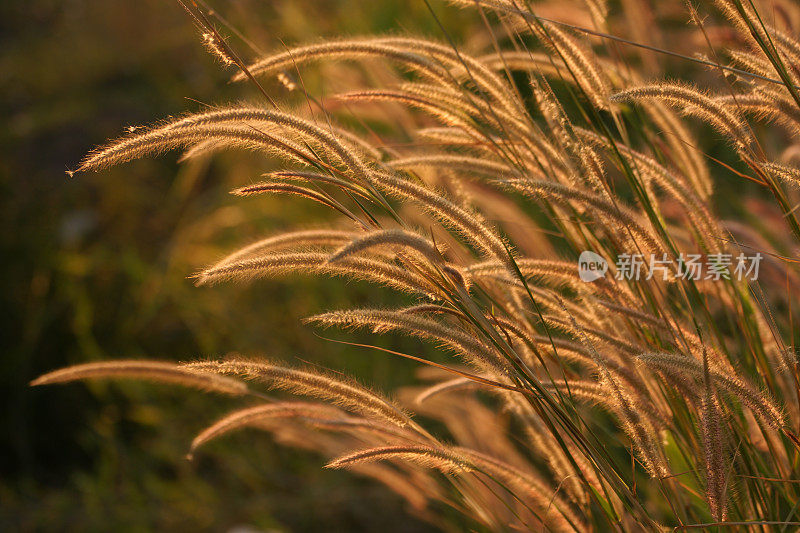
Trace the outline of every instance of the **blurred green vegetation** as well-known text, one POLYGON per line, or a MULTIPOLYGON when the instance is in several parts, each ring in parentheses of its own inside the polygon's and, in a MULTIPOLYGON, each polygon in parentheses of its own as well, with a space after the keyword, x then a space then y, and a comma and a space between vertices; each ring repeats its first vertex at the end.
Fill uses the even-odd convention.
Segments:
MULTIPOLYGON (((298 319, 326 308, 393 302, 387 292, 359 284, 307 279, 267 281, 245 286, 195 288, 186 276, 230 249, 282 227, 313 225, 327 216, 320 208, 279 199, 233 200, 226 191, 253 180, 272 163, 235 153, 209 163, 178 167, 175 154, 69 180, 65 174, 88 150, 132 126, 208 104, 253 96, 247 87, 227 85, 228 74, 198 44, 197 33, 177 4, 166 0, 114 1, 13 0, 0 3, 0 104, 4 126, 0 130, 0 248, 2 255, 0 392, 3 404, 0 443, 0 530, 224 530, 243 525, 265 530, 424 530, 426 526, 404 515, 401 500, 379 485, 342 472, 323 471, 321 458, 277 447, 266 434, 244 433, 212 447, 192 464, 183 459, 192 436, 233 404, 199 394, 131 383, 31 389, 26 383, 41 373, 70 364, 113 357, 180 359, 221 355, 229 351, 305 360, 351 373, 385 390, 409 381, 415 366, 374 352, 358 351, 319 339, 298 319)), ((229 21, 265 50, 326 36, 410 29, 435 36, 440 31, 424 2, 353 0, 284 2, 237 1, 214 4, 229 21)), ((383 340, 398 349, 418 352, 424 348, 416 341, 391 337, 383 340)), ((454 10, 443 20, 452 32, 467 27, 454 10)))

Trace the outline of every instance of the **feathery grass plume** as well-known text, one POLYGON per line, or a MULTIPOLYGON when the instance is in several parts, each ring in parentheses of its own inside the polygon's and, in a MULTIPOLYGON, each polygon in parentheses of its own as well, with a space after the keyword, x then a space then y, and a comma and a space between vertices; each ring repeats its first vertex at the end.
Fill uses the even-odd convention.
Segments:
POLYGON ((212 155, 216 152, 220 151, 232 145, 230 145, 223 140, 212 138, 211 139, 200 141, 188 146, 179 157, 177 160, 178 163, 184 163, 184 162, 212 155))
POLYGON ((305 417, 299 420, 304 424, 317 429, 350 433, 357 435, 363 440, 365 436, 371 436, 374 440, 384 443, 388 440, 393 441, 415 442, 428 441, 428 437, 394 425, 385 424, 373 419, 354 417, 324 418, 314 417, 305 417))
POLYGON ((800 170, 773 162, 766 162, 761 165, 765 171, 796 188, 800 186, 800 170))
MULTIPOLYGON (((604 164, 598 153, 593 146, 576 142, 572 148, 573 151, 577 153, 577 160, 579 164, 579 171, 584 180, 595 193, 608 200, 613 200, 604 182, 605 171, 604 164)), ((572 128, 573 133, 575 128, 572 128)))
POLYGON ((422 303, 399 309, 397 311, 401 313, 418 314, 436 314, 451 315, 460 319, 468 320, 468 317, 460 311, 434 303, 422 303))
POLYGON ((438 290, 419 275, 380 259, 361 257, 349 257, 333 263, 328 262, 330 254, 323 252, 288 252, 290 253, 270 254, 254 258, 240 259, 213 266, 197 274, 197 285, 205 285, 229 280, 244 281, 259 277, 267 277, 305 272, 347 277, 374 283, 412 294, 416 294, 435 299, 439 298, 438 290))
POLYGON ((349 468, 360 463, 379 461, 394 461, 399 460, 412 462, 426 468, 435 468, 446 474, 466 473, 474 470, 468 462, 458 454, 444 448, 425 445, 396 445, 370 448, 342 456, 331 461, 325 466, 335 469, 349 468))
POLYGON ((797 361, 797 357, 792 346, 787 346, 775 329, 774 317, 769 315, 765 316, 760 313, 755 313, 754 316, 758 331, 758 334, 763 344, 764 353, 769 359, 771 365, 786 378, 793 375, 797 361))
POLYGON ((770 25, 765 25, 769 35, 782 54, 786 56, 786 61, 789 65, 788 72, 792 77, 796 84, 798 80, 797 64, 800 63, 800 42, 794 37, 770 25))
POLYGON ((312 159, 312 155, 304 149, 290 141, 277 138, 263 131, 237 125, 210 125, 202 124, 189 127, 174 127, 170 125, 140 134, 131 135, 119 139, 106 147, 99 148, 86 156, 75 172, 95 171, 104 169, 149 155, 156 155, 173 149, 201 144, 207 147, 209 142, 213 142, 215 149, 230 147, 256 151, 263 151, 272 155, 278 155, 290 161, 303 164, 312 159))
POLYGON ((360 153, 359 155, 379 161, 383 158, 383 154, 381 150, 359 134, 350 131, 333 123, 329 122, 327 128, 330 132, 342 141, 346 143, 353 149, 360 153))
POLYGON ((353 193, 366 200, 373 201, 373 199, 365 189, 356 184, 340 178, 312 172, 297 170, 283 170, 268 173, 264 175, 276 180, 313 182, 332 185, 346 191, 353 193))
POLYGON ((482 7, 486 7, 495 10, 521 14, 522 13, 522 9, 516 1, 512 0, 450 0, 455 5, 461 6, 469 8, 473 8, 477 5, 482 7))
POLYGON ((30 382, 34 386, 60 384, 80 380, 107 379, 133 379, 165 383, 236 396, 247 394, 249 390, 246 384, 238 380, 208 372, 193 369, 167 362, 142 360, 118 360, 94 362, 76 365, 64 368, 43 375, 30 382))
POLYGON ((248 427, 269 428, 271 424, 279 424, 288 420, 306 425, 314 428, 374 435, 383 440, 387 439, 409 441, 419 441, 421 436, 393 425, 382 424, 378 421, 346 416, 341 410, 325 404, 306 402, 279 402, 277 403, 260 405, 235 411, 230 413, 207 428, 194 439, 190 447, 189 458, 191 459, 196 449, 210 441, 232 432, 241 430, 248 427))
MULTIPOLYGON (((429 40, 404 37, 387 37, 386 42, 428 54, 437 61, 465 71, 468 78, 476 85, 478 90, 491 96, 493 101, 502 106, 504 110, 512 114, 525 114, 525 108, 515 93, 504 80, 479 60, 460 50, 454 48, 451 44, 445 45, 429 40)), ((465 97, 469 98, 470 94, 464 92, 465 97)))
POLYGON ((719 96, 715 99, 723 105, 727 105, 755 115, 757 120, 767 121, 771 120, 785 128, 789 134, 796 136, 798 125, 800 121, 800 111, 793 100, 782 95, 762 90, 753 90, 752 92, 740 94, 719 96))
POLYGON ((729 49, 725 51, 735 65, 737 65, 750 72, 766 77, 772 77, 775 73, 774 66, 765 58, 750 51, 735 49, 729 49))
POLYGON ((599 68, 596 60, 591 52, 580 45, 576 39, 560 29, 554 24, 547 22, 539 24, 533 24, 529 26, 543 43, 552 48, 557 56, 565 63, 570 74, 594 107, 601 109, 609 109, 608 97, 609 91, 609 84, 603 72, 599 68))
POLYGON ((521 149, 525 143, 521 140, 510 139, 489 133, 485 133, 479 138, 462 128, 452 126, 430 127, 416 129, 416 136, 420 141, 440 147, 450 147, 469 150, 483 156, 495 158, 497 148, 505 152, 521 149))
POLYGON ((672 172, 651 157, 626 147, 618 147, 618 149, 633 160, 636 168, 640 170, 645 178, 654 181, 660 187, 671 195, 682 204, 692 221, 705 231, 712 232, 718 229, 710 212, 707 203, 700 198, 693 190, 689 188, 672 172))
POLYGON ((536 345, 530 333, 534 330, 529 325, 525 324, 518 325, 512 320, 494 315, 487 315, 487 321, 495 326, 495 327, 507 340, 523 357, 527 364, 532 365, 536 354, 536 345))
POLYGON ((680 106, 684 114, 697 117, 711 125, 721 133, 729 137, 739 149, 746 150, 750 145, 752 139, 744 124, 734 109, 729 106, 722 105, 706 93, 696 87, 689 86, 676 82, 640 86, 623 90, 611 96, 611 101, 618 102, 646 99, 655 99, 673 105, 680 106))
POLYGON ((586 326, 581 326, 574 324, 572 320, 546 315, 543 319, 552 327, 562 329, 573 334, 579 341, 583 335, 602 342, 620 350, 630 355, 635 355, 641 351, 641 346, 617 337, 610 333, 586 326))
POLYGON ((387 166, 397 169, 405 170, 428 167, 462 171, 473 173, 485 174, 499 178, 509 174, 517 174, 515 170, 504 163, 492 161, 482 158, 452 154, 432 154, 394 159, 387 162, 387 166))
MULTIPOLYGON (((294 69, 308 62, 323 59, 327 61, 349 59, 358 59, 374 57, 384 58, 399 62, 408 68, 432 80, 447 84, 448 78, 443 66, 432 60, 401 46, 395 45, 385 39, 373 37, 368 37, 361 39, 349 39, 340 41, 324 42, 291 49, 264 58, 248 66, 248 69, 253 76, 265 75, 288 69, 294 69)), ((247 79, 244 73, 239 72, 232 78, 236 81, 243 81, 247 79)))
POLYGON ((620 420, 621 427, 630 438, 634 446, 638 451, 638 458, 646 471, 652 478, 662 478, 670 475, 670 470, 662 449, 659 445, 657 429, 650 418, 639 412, 638 407, 612 379, 609 374, 605 379, 608 389, 612 391, 616 405, 616 412, 620 420))
MULTIPOLYGON (((543 386, 550 391, 560 391, 562 395, 577 402, 596 406, 618 416, 621 415, 618 402, 613 398, 613 391, 609 389, 607 383, 584 380, 570 380, 567 384, 555 383, 544 383, 543 386)), ((628 395, 633 406, 639 411, 655 426, 660 428, 669 426, 669 420, 655 405, 642 394, 636 394, 625 384, 620 381, 628 395)))
POLYGON ((509 397, 509 408, 515 416, 522 421, 525 434, 533 452, 545 459, 549 468, 558 484, 559 489, 569 494, 571 500, 579 506, 585 506, 590 500, 588 490, 594 490, 599 494, 603 492, 600 481, 597 477, 595 468, 589 464, 571 440, 564 440, 563 434, 557 433, 564 445, 560 446, 556 438, 542 427, 542 423, 538 418, 529 404, 521 402, 519 397, 509 397))
MULTIPOLYGON (((584 177, 577 171, 574 159, 578 156, 581 148, 574 134, 574 125, 549 83, 543 78, 531 78, 530 84, 536 104, 543 116, 549 133, 554 139, 553 143, 546 142, 538 144, 540 148, 544 148, 543 153, 550 156, 564 171, 571 183, 581 186, 588 182, 596 192, 608 197, 602 183, 597 183, 593 178, 597 177, 593 174, 584 177), (548 154, 548 148, 553 153, 548 154)), ((553 164, 548 160, 550 173, 555 174, 553 164)), ((556 181, 564 181, 560 179, 556 181)))
MULTIPOLYGON (((764 391, 760 391, 743 377, 731 372, 723 373, 711 366, 709 372, 714 385, 736 398, 768 425, 776 429, 782 428, 785 422, 783 412, 764 391)), ((647 367, 670 375, 678 381, 688 385, 692 385, 702 380, 704 371, 702 362, 677 353, 645 353, 638 355, 638 359, 647 367)))
MULTIPOLYGON (((470 144, 474 149, 485 144, 476 142, 476 139, 460 128, 447 126, 441 127, 427 127, 416 129, 416 136, 422 140, 431 142, 445 146, 450 145, 460 147, 470 144)), ((499 138, 490 138, 491 142, 501 142, 499 138)), ((485 145, 490 143, 486 142, 485 145)))
MULTIPOLYGON (((243 130, 238 135, 244 135, 248 130, 248 124, 263 124, 283 129, 304 139, 316 141, 331 154, 335 156, 350 169, 355 180, 369 183, 371 172, 355 151, 347 146, 334 135, 322 128, 297 116, 277 110, 268 110, 255 107, 239 106, 190 115, 140 134, 124 138, 90 154, 79 166, 78 171, 99 170, 143 155, 142 146, 148 146, 155 143, 155 147, 163 150, 173 136, 195 132, 195 135, 204 131, 216 131, 214 127, 234 126, 243 130)), ((251 135, 256 142, 272 138, 258 129, 258 135, 253 135, 250 127, 251 135)))
POLYGON ((417 107, 424 110, 441 110, 434 115, 446 118, 451 115, 460 115, 468 118, 469 125, 474 123, 484 138, 493 131, 503 131, 507 137, 518 139, 523 143, 527 141, 525 137, 530 131, 530 126, 524 119, 498 106, 494 106, 482 99, 464 97, 464 92, 452 88, 420 83, 403 83, 396 88, 409 99, 411 107, 417 107), (413 105, 417 101, 421 105, 413 105))
POLYGON ((672 109, 656 100, 646 100, 641 103, 642 109, 648 114, 658 129, 658 137, 666 142, 670 149, 666 156, 673 160, 675 166, 681 170, 680 177, 685 176, 688 185, 703 201, 708 201, 713 192, 713 184, 705 156, 698 147, 696 136, 672 109))
POLYGON ((722 415, 719 404, 709 385, 707 392, 703 397, 700 407, 700 424, 703 442, 706 472, 706 496, 712 516, 718 521, 724 521, 727 517, 727 478, 728 466, 724 460, 726 456, 723 449, 723 440, 721 419, 722 415))
POLYGON ((387 229, 374 231, 357 237, 335 251, 329 258, 328 262, 335 262, 374 247, 387 246, 410 249, 418 253, 433 264, 439 264, 443 262, 442 253, 437 249, 436 245, 424 237, 416 233, 401 229, 387 229))
POLYGON ((323 194, 308 188, 291 184, 276 182, 258 182, 258 183, 235 189, 230 193, 236 196, 248 196, 266 193, 281 193, 294 195, 310 199, 327 206, 336 209, 336 206, 323 194))
MULTIPOLYGON (((721 251, 714 237, 722 234, 710 211, 706 202, 701 199, 693 189, 689 187, 672 172, 649 156, 623 145, 616 145, 615 149, 631 159, 632 166, 637 169, 644 179, 648 182, 652 181, 678 201, 685 210, 687 216, 697 229, 703 242, 712 252, 717 253, 721 251)), ((610 142, 593 132, 580 129, 580 133, 583 137, 606 147, 610 149, 610 142)))
POLYGON ((798 73, 790 69, 781 68, 785 65, 797 65, 800 61, 800 44, 794 39, 774 27, 764 23, 756 11, 755 5, 735 0, 715 0, 715 4, 729 20, 733 23, 743 37, 749 41, 753 49, 761 51, 769 60, 772 67, 770 74, 781 74, 781 69, 785 72, 791 82, 797 85, 798 79, 798 73))
POLYGON ((415 398, 414 403, 421 404, 429 399, 442 394, 458 391, 470 391, 481 388, 483 385, 470 378, 455 378, 429 387, 424 390, 415 398))
POLYGON ((727 517, 727 472, 723 450, 722 412, 715 393, 709 366, 707 351, 703 349, 703 393, 699 411, 699 415, 704 451, 706 474, 706 496, 712 516, 718 521, 724 521, 727 517))
POLYGON ((202 34, 202 40, 208 51, 218 59, 224 66, 232 66, 237 64, 236 59, 231 56, 226 50, 224 46, 220 46, 219 39, 214 34, 206 32, 202 34))
POLYGON ((233 263, 240 259, 258 254, 264 251, 273 252, 290 247, 295 248, 311 246, 318 247, 337 247, 349 241, 357 234, 351 231, 322 228, 282 233, 259 240, 232 253, 215 263, 210 269, 217 268, 223 265, 233 263))
POLYGON ((531 196, 568 205, 573 201, 582 207, 593 216, 601 215, 601 220, 614 223, 615 234, 619 238, 629 242, 631 235, 639 238, 639 242, 643 245, 646 251, 660 256, 666 253, 658 238, 642 225, 635 214, 619 202, 612 204, 597 195, 568 186, 550 182, 509 178, 500 184, 504 186, 531 196))
POLYGON ((479 57, 478 60, 488 68, 495 71, 502 71, 508 69, 514 71, 533 71, 545 76, 552 77, 556 77, 570 81, 568 72, 565 71, 565 66, 560 62, 554 59, 550 54, 542 53, 537 53, 530 51, 502 51, 502 52, 487 54, 479 57))
POLYGON ((518 284, 511 284, 509 293, 516 295, 517 312, 525 313, 530 317, 542 319, 542 314, 546 317, 552 316, 557 319, 565 320, 568 313, 572 313, 585 323, 594 323, 597 319, 593 309, 586 308, 579 299, 569 299, 564 302, 562 293, 556 290, 529 285, 525 287, 518 284), (532 305, 528 291, 533 296, 537 305, 532 305), (562 307, 566 307, 567 311, 563 311, 562 307), (539 306, 539 312, 535 309, 539 306))
POLYGON ((337 326, 351 328, 369 328, 375 333, 386 333, 392 331, 401 331, 414 336, 431 340, 460 354, 470 362, 478 364, 481 368, 505 374, 507 364, 490 346, 467 331, 432 320, 395 310, 367 309, 354 309, 329 312, 307 318, 304 322, 318 324, 326 327, 337 326))
MULTIPOLYGON (((525 355, 534 347, 536 343, 527 331, 523 331, 524 325, 519 326, 513 322, 497 316, 487 314, 485 317, 487 321, 499 329, 511 344, 512 342, 511 335, 523 343, 522 350, 525 355)), ((453 316, 463 321, 469 321, 468 317, 460 311, 436 304, 420 304, 397 310, 401 313, 414 314, 443 314, 453 316)), ((533 361, 532 357, 528 357, 529 362, 533 361)), ((515 344, 515 348, 520 346, 515 344)))
MULTIPOLYGON (((132 129, 130 134, 93 151, 83 160, 77 171, 99 170, 152 153, 156 153, 181 145, 178 143, 173 146, 169 144, 171 138, 186 139, 202 138, 201 134, 206 132, 206 138, 215 135, 220 136, 227 131, 234 133, 242 130, 242 135, 249 129, 254 142, 270 138, 265 132, 245 127, 247 124, 237 123, 237 119, 230 120, 221 116, 219 110, 207 113, 189 114, 181 118, 157 124, 140 133, 132 129), (258 137, 255 133, 262 134, 258 137)), ((239 116, 238 122, 245 120, 252 122, 260 122, 255 116, 239 116)), ((227 111, 235 111, 234 107, 227 111)))
POLYGON ((661 318, 646 312, 633 309, 596 297, 590 297, 592 301, 605 308, 619 313, 628 317, 634 320, 638 323, 643 323, 660 331, 668 332, 671 331, 668 323, 661 318))
POLYGON ((582 531, 586 526, 571 507, 548 484, 531 474, 487 454, 463 447, 459 447, 453 450, 465 457, 473 464, 476 469, 509 486, 514 494, 528 504, 532 504, 537 515, 548 530, 561 531, 582 531))
POLYGON ((509 260, 510 249, 497 234, 495 230, 490 228, 483 222, 478 214, 458 206, 443 195, 431 189, 402 178, 394 174, 380 172, 377 186, 389 194, 413 201, 419 204, 443 223, 454 229, 474 246, 486 254, 491 255, 504 262, 509 260))
POLYGON ((201 446, 231 432, 279 418, 308 417, 342 416, 342 412, 334 407, 325 404, 308 402, 280 402, 276 403, 264 404, 234 411, 226 415, 197 435, 191 443, 190 456, 201 446))
POLYGON ((579 326, 573 315, 569 313, 562 301, 562 308, 568 316, 571 327, 576 332, 580 342, 588 349, 601 371, 600 380, 608 389, 611 393, 611 398, 615 402, 623 430, 627 433, 638 450, 641 461, 648 473, 654 477, 663 477, 669 474, 669 469, 662 452, 657 443, 656 432, 650 421, 641 415, 636 409, 629 394, 613 376, 589 338, 585 329, 579 326))
POLYGON ((609 12, 608 3, 606 0, 583 0, 584 3, 591 15, 593 22, 598 29, 603 29, 606 25, 606 20, 609 12))
POLYGON ((363 228, 367 227, 366 223, 361 221, 356 215, 352 213, 342 204, 328 194, 305 187, 290 183, 276 182, 267 182, 263 181, 233 190, 231 194, 238 196, 249 196, 267 193, 280 194, 288 194, 312 200, 338 212, 350 219, 363 228))
POLYGON ((710 368, 718 372, 733 375, 738 375, 737 370, 725 353, 706 343, 696 334, 696 330, 689 328, 682 324, 678 323, 672 325, 676 330, 674 334, 676 338, 672 344, 679 348, 686 348, 691 356, 697 361, 703 361, 706 357, 710 368))
POLYGON ((423 97, 406 90, 375 89, 371 90, 352 91, 336 95, 337 99, 344 102, 355 103, 377 102, 386 101, 405 105, 405 106, 419 109, 434 117, 444 125, 459 128, 471 136, 475 142, 480 142, 485 136, 472 116, 459 107, 454 108, 434 99, 423 97))
POLYGON ((238 359, 231 359, 222 361, 203 361, 183 364, 184 368, 231 375, 237 375, 264 383, 273 388, 287 391, 297 394, 330 400, 349 410, 377 417, 402 427, 412 423, 408 415, 388 400, 352 380, 346 380, 316 371, 296 369, 267 362, 238 359))
POLYGON ((585 380, 570 380, 567 384, 547 383, 543 383, 544 387, 552 391, 562 391, 578 401, 596 405, 613 411, 614 406, 609 397, 609 391, 602 383, 585 380))
POLYGON ((279 72, 276 76, 277 81, 289 92, 295 91, 298 87, 296 79, 286 70, 279 72))

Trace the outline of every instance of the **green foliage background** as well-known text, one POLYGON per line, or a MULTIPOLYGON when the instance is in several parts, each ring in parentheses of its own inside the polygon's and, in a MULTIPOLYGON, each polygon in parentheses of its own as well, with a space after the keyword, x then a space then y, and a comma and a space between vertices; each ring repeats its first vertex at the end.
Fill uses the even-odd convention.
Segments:
MULTIPOLYGON (((283 226, 312 225, 326 214, 321 209, 293 201, 232 199, 226 191, 257 179, 265 163, 236 153, 203 165, 178 167, 175 154, 69 180, 63 173, 93 147, 123 132, 123 127, 215 103, 253 96, 248 87, 227 85, 228 74, 200 47, 197 33, 177 4, 169 1, 10 0, 0 4, 0 236, 0 314, 0 425, 0 530, 224 530, 244 525, 263 530, 423 530, 427 527, 404 515, 401 501, 384 488, 342 472, 323 471, 321 458, 276 447, 265 434, 244 433, 211 447, 191 464, 183 458, 193 435, 232 405, 205 396, 138 384, 96 384, 32 389, 26 384, 40 373, 69 364, 115 357, 179 359, 221 355, 229 351, 266 354, 297 362, 297 358, 352 373, 385 390, 410 381, 414 366, 373 352, 355 350, 319 339, 298 319, 321 310, 390 300, 384 292, 362 285, 303 279, 197 289, 185 276, 231 249, 283 226)), ((430 35, 442 35, 424 2, 356 0, 280 2, 243 0, 215 3, 221 13, 266 51, 326 36, 409 30, 430 35)), ((448 32, 469 33, 464 14, 441 7, 448 32)), ((415 341, 389 337, 383 340, 396 348, 419 352, 423 347, 415 341)))

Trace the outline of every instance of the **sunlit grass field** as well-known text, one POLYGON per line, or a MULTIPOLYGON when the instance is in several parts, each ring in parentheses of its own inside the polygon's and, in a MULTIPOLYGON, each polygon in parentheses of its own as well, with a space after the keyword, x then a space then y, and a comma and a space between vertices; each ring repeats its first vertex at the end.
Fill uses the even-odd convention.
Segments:
MULTIPOLYGON (((256 160, 237 154, 191 168, 179 167, 174 157, 139 162, 119 171, 68 180, 64 171, 77 163, 87 150, 132 125, 189 108, 245 95, 249 91, 228 84, 228 75, 204 50, 193 27, 177 3, 147 0, 136 4, 40 1, 3 3, 0 60, 4 70, 1 105, 8 127, 0 129, 3 228, 0 240, 5 258, 3 282, 2 367, 3 423, 0 486, 0 529, 103 530, 229 528, 237 525, 294 530, 319 528, 412 530, 421 523, 398 521, 404 505, 391 492, 343 473, 321 471, 319 459, 278 446, 265 437, 252 446, 244 439, 218 444, 221 450, 233 445, 239 459, 217 461, 217 455, 206 455, 193 466, 184 460, 191 435, 225 409, 199 394, 187 396, 133 383, 33 390, 26 383, 43 371, 67 364, 118 357, 168 358, 234 351, 279 353, 337 367, 345 358, 348 370, 387 388, 409 382, 414 366, 366 353, 345 357, 346 348, 321 342, 298 319, 337 301, 342 306, 355 294, 363 301, 392 296, 369 286, 300 278, 250 286, 197 290, 187 276, 226 250, 294 222, 311 224, 322 221, 325 210, 299 203, 288 213, 278 198, 259 205, 241 205, 229 196, 228 189, 248 182, 259 172, 256 160), (186 408, 195 413, 195 419, 178 416, 186 408)), ((295 41, 318 38, 341 29, 354 33, 381 31, 425 13, 424 4, 411 10, 396 3, 344 2, 287 3, 273 6, 253 1, 218 6, 225 16, 267 50, 280 45, 280 39, 295 41)))
POLYGON ((795 353, 797 269, 800 93, 800 8, 788 1, 723 0, 701 5, 637 0, 518 3, 512 0, 454 2, 256 2, 103 4, 14 2, 2 7, 5 129, 2 144, 5 345, 2 378, 6 397, 0 490, 0 527, 25 530, 202 529, 418 531, 433 530, 652 531, 690 529, 790 530, 798 526, 798 366, 795 353), (724 276, 687 277, 685 257, 732 267, 724 276), (624 269, 632 254, 670 264, 657 277, 652 262, 634 276, 624 269), (584 251, 606 264, 602 279, 585 278, 584 251), (745 254, 764 262, 748 279, 732 273, 745 254))

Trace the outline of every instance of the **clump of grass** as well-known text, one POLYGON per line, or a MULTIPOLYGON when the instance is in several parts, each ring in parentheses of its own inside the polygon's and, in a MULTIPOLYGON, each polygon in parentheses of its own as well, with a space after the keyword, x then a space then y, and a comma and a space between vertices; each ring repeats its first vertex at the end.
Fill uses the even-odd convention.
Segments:
POLYGON ((381 481, 407 499, 415 511, 430 519, 428 506, 450 505, 483 528, 570 531, 797 525, 800 389, 797 364, 785 339, 794 338, 794 319, 781 298, 797 262, 787 257, 800 235, 794 212, 799 171, 780 159, 773 142, 747 118, 776 120, 791 136, 797 133, 800 44, 790 34, 765 23, 763 5, 736 0, 716 2, 721 9, 705 20, 692 9, 687 33, 710 44, 728 19, 744 45, 726 52, 735 66, 686 56, 682 60, 711 68, 709 88, 639 72, 641 55, 668 52, 604 32, 643 17, 633 1, 611 9, 602 1, 584 2, 595 30, 550 20, 511 0, 457 1, 482 11, 491 48, 472 51, 444 42, 401 36, 357 38, 292 47, 244 65, 199 12, 193 12, 212 51, 239 69, 233 80, 256 82, 322 61, 384 61, 390 87, 353 86, 326 109, 314 98, 278 106, 238 104, 169 121, 119 139, 88 155, 77 171, 99 170, 144 156, 184 147, 189 160, 229 148, 253 149, 294 168, 266 171, 267 181, 237 188, 236 195, 279 193, 315 200, 343 220, 329 227, 285 232, 249 244, 196 274, 198 285, 300 272, 341 276, 379 284, 413 299, 409 307, 329 311, 307 319, 312 325, 402 332, 442 347, 445 363, 393 352, 425 364, 424 387, 400 391, 401 404, 340 376, 249 358, 174 364, 137 361, 91 363, 53 372, 32 382, 37 385, 98 378, 137 378, 256 398, 258 403, 227 415, 196 437, 191 450, 237 429, 254 427, 274 433, 281 442, 327 455, 329 468, 348 468, 381 481), (743 247, 725 230, 738 224, 718 217, 713 194, 747 178, 765 190, 751 195, 762 210, 775 209, 785 225, 744 231, 758 239, 743 247), (760 280, 682 278, 678 260, 690 255, 734 258, 754 246, 771 258, 760 280), (370 133, 344 127, 352 115, 368 124, 388 104, 391 137, 416 139, 397 148, 370 133), (670 264, 662 278, 645 265, 638 277, 627 276, 613 258, 648 253, 670 264), (586 249, 612 260, 607 275, 593 283, 580 279, 575 260, 586 249), (410 416, 412 410, 438 422, 435 433, 410 416), (285 394, 314 397, 324 402, 287 401, 285 394), (727 164, 700 151, 711 143, 727 164))

